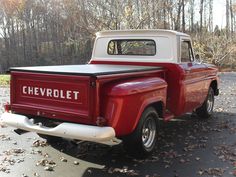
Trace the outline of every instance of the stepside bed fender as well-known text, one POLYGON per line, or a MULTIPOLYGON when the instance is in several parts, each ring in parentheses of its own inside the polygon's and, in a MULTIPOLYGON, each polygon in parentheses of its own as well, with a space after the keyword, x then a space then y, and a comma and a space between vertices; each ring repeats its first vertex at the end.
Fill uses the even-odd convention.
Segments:
POLYGON ((104 117, 108 120, 108 124, 114 128, 117 136, 121 136, 129 134, 135 129, 137 125, 143 111, 150 105, 157 103, 161 103, 163 111, 165 109, 167 89, 167 84, 165 80, 161 78, 157 77, 143 77, 141 78, 134 78, 123 80, 113 83, 108 84, 104 90, 103 88, 103 96, 104 100, 103 105, 103 113, 104 117))

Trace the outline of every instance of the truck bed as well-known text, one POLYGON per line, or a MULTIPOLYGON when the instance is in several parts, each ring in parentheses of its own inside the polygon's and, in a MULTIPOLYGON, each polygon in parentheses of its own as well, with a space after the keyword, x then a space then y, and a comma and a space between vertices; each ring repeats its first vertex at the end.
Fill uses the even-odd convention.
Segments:
POLYGON ((90 65, 75 65, 53 66, 27 67, 11 68, 11 106, 12 110, 18 113, 55 119, 61 119, 64 121, 92 124, 96 117, 95 112, 99 91, 99 87, 93 87, 92 84, 96 79, 96 77, 104 75, 108 76, 111 75, 124 73, 125 77, 130 77, 127 75, 135 73, 139 75, 144 72, 158 72, 162 70, 160 67, 140 66, 112 65, 89 64, 90 65))
POLYGON ((10 71, 21 71, 25 72, 44 73, 54 74, 73 75, 94 76, 103 75, 126 73, 156 70, 161 69, 161 67, 144 66, 140 66, 122 65, 111 65, 93 64, 89 64, 87 65, 70 65, 50 66, 46 66, 26 67, 15 67, 10 69, 10 71))

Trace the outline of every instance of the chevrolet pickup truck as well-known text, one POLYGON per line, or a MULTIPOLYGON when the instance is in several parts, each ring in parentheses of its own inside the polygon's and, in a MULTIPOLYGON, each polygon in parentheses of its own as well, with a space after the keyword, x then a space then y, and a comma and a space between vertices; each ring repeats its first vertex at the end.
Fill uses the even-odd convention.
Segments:
POLYGON ((196 60, 189 35, 171 30, 122 30, 97 32, 90 64, 80 65, 46 66, 30 67, 18 67, 10 68, 11 77, 10 92, 10 103, 5 105, 5 111, 0 118, 3 123, 21 130, 34 132, 47 137, 59 137, 108 144, 116 144, 123 141, 124 147, 131 154, 144 156, 150 154, 156 145, 160 121, 168 121, 175 117, 190 112, 195 112, 198 117, 202 119, 208 118, 213 114, 214 96, 219 95, 217 68, 213 65, 200 62, 196 60))

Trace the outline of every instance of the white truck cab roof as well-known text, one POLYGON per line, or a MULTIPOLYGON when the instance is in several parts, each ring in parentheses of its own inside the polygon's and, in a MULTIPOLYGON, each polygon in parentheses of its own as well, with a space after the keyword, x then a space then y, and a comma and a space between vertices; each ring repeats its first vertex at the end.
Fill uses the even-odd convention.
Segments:
POLYGON ((149 36, 163 35, 167 35, 184 36, 189 37, 189 35, 185 33, 180 32, 172 30, 156 29, 138 29, 136 30, 110 30, 97 32, 96 35, 97 37, 112 36, 137 36, 135 35, 142 36, 149 36))
MULTIPOLYGON (((179 32, 171 30, 154 29, 152 30, 114 30, 97 32, 92 55, 92 60, 101 61, 109 61, 132 62, 161 62, 178 63, 180 60, 180 45, 182 40, 189 40, 191 44, 191 37, 184 33, 179 32), (153 48, 153 53, 148 53, 147 55, 144 53, 138 52, 134 54, 127 53, 123 54, 115 53, 116 54, 110 52, 109 46, 112 41, 112 45, 118 41, 139 41, 146 42, 146 44, 150 46, 155 47, 155 51, 153 48)), ((146 48, 142 49, 139 50, 146 50, 146 48)))

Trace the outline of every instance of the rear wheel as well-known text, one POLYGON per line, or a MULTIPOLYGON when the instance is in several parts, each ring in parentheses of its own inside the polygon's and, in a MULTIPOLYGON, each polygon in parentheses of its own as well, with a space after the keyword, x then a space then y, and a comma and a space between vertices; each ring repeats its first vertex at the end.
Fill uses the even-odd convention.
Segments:
POLYGON ((210 87, 208 93, 208 94, 204 102, 201 107, 200 107, 196 109, 196 113, 199 118, 201 118, 205 119, 211 117, 212 113, 213 113, 214 101, 214 89, 213 91, 212 87, 210 87))
POLYGON ((157 140, 158 122, 158 115, 156 111, 153 107, 148 107, 143 113, 137 126, 133 133, 123 139, 124 147, 127 152, 133 156, 141 158, 145 157, 150 154, 151 154, 154 149, 157 140))

